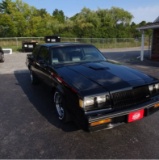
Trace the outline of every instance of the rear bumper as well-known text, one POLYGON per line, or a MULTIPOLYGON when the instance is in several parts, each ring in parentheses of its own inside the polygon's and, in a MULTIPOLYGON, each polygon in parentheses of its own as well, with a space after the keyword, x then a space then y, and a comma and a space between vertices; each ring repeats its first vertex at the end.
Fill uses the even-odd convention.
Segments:
POLYGON ((155 97, 150 101, 143 104, 137 105, 133 107, 126 110, 118 111, 109 113, 105 111, 102 111, 106 113, 103 113, 98 111, 94 112, 85 112, 88 122, 88 127, 89 131, 94 131, 104 129, 110 129, 122 124, 127 123, 128 123, 128 117, 130 113, 140 110, 144 110, 144 114, 143 118, 148 116, 158 111, 159 110, 159 96, 158 96, 156 97, 155 97), (90 125, 94 122, 97 122, 106 119, 111 119, 111 122, 106 123, 94 126, 92 126, 90 125), (158 105, 156 105, 157 103, 158 105))

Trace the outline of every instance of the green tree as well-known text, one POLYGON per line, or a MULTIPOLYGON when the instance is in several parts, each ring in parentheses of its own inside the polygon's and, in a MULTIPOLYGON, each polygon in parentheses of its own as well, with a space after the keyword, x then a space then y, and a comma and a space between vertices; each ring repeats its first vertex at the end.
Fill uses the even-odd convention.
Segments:
POLYGON ((114 7, 110 8, 112 9, 98 9, 96 12, 100 20, 99 33, 100 37, 115 38, 123 38, 127 37, 128 38, 130 36, 129 31, 129 24, 133 16, 128 12, 122 9, 114 7))
POLYGON ((75 22, 70 19, 66 19, 64 24, 63 25, 61 32, 61 34, 60 35, 64 37, 75 37, 76 36, 74 32, 74 27, 75 27, 74 23, 75 22))
POLYGON ((41 9, 37 10, 37 15, 41 17, 45 17, 47 14, 48 16, 48 14, 46 10, 47 9, 41 9))
MULTIPOLYGON (((130 38, 134 37, 135 38, 141 36, 140 32, 135 28, 145 25, 149 24, 144 21, 138 24, 130 23, 133 17, 129 12, 117 7, 113 7, 110 9, 99 9, 95 11, 89 9, 84 7, 81 11, 73 16, 74 17, 69 18, 65 16, 62 10, 55 9, 51 15, 47 13, 46 9, 38 9, 25 3, 21 0, 3 0, 0 3, 0 36, 43 36, 56 34, 61 35, 67 37, 76 37, 109 38, 130 38)), ((152 31, 145 31, 145 35, 150 35, 152 31)))
POLYGON ((133 38, 137 38, 141 37, 141 35, 140 31, 137 30, 138 25, 136 23, 132 22, 130 26, 130 32, 131 36, 129 36, 133 38))
POLYGON ((96 30, 94 29, 98 28, 99 22, 98 16, 97 16, 96 12, 92 11, 91 10, 87 8, 83 8, 79 14, 77 14, 73 17, 71 18, 73 19, 75 24, 74 26, 74 30, 75 34, 79 37, 95 37, 96 35, 95 36, 96 30))
POLYGON ((65 19, 65 16, 63 11, 61 10, 55 9, 52 14, 52 16, 56 18, 59 22, 64 23, 65 19))
POLYGON ((0 13, 4 13, 11 14, 10 11, 10 6, 14 4, 13 3, 11 0, 2 0, 2 2, 0 4, 0 13))
POLYGON ((16 36, 16 29, 13 22, 11 18, 8 14, 2 13, 4 14, 0 14, 0 37, 3 37, 16 36))
POLYGON ((109 12, 110 12, 111 16, 112 20, 113 18, 114 26, 115 26, 120 23, 125 24, 130 24, 131 21, 133 17, 133 15, 127 11, 126 11, 123 9, 115 7, 112 7, 109 12))

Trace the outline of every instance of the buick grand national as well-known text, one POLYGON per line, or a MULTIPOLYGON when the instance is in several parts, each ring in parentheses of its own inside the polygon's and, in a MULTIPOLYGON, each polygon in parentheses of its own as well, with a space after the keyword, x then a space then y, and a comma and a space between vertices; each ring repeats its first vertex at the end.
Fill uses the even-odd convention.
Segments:
POLYGON ((134 122, 152 114, 153 113, 159 110, 159 80, 151 76, 149 76, 141 72, 122 65, 116 64, 109 62, 95 46, 87 44, 73 43, 54 43, 50 44, 43 44, 36 46, 36 47, 32 54, 28 54, 27 57, 26 64, 30 72, 31 83, 35 85, 42 81, 52 88, 54 92, 53 96, 55 109, 56 109, 59 120, 63 122, 74 121, 77 125, 85 130, 93 131, 96 130, 112 128, 121 124, 134 122))

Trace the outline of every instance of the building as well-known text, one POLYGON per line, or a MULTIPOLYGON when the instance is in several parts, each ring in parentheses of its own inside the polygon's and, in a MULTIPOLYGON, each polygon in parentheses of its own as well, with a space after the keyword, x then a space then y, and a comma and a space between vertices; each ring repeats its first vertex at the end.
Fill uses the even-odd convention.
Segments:
POLYGON ((159 17, 157 17, 157 19, 152 23, 148 25, 137 28, 137 29, 141 31, 142 35, 142 39, 141 52, 141 61, 143 61, 144 57, 144 31, 148 29, 152 29, 153 31, 152 39, 151 50, 151 56, 150 56, 152 60, 158 60, 159 62, 159 17))

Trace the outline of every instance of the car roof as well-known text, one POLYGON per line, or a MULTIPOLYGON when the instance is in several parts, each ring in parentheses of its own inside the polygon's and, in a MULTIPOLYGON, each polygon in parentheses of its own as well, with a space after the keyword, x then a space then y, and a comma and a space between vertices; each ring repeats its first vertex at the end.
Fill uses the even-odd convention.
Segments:
POLYGON ((52 47, 57 47, 60 46, 58 47, 62 46, 60 47, 65 46, 69 46, 82 45, 92 45, 90 44, 81 43, 75 42, 58 42, 56 43, 50 43, 40 44, 41 46, 52 47))

